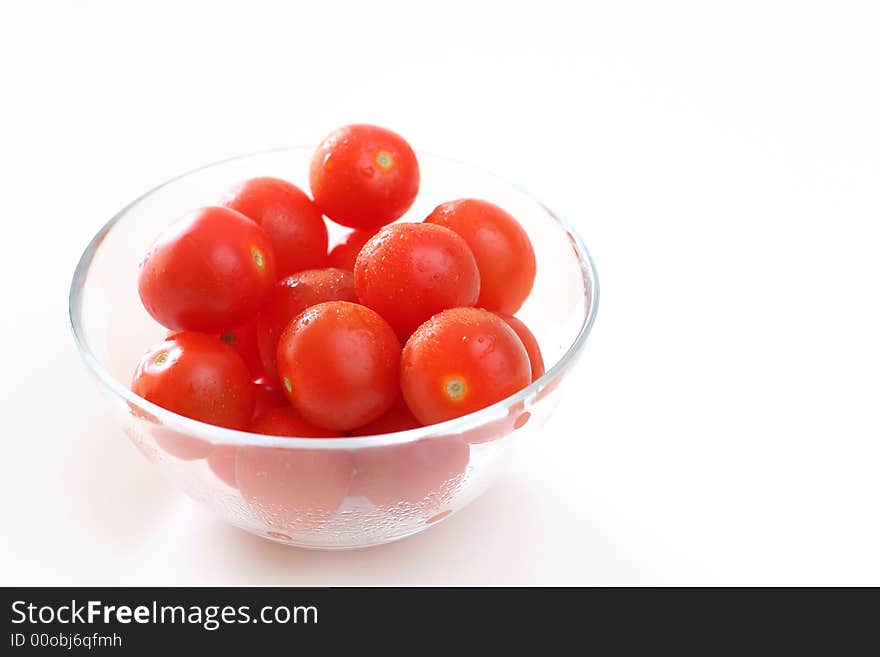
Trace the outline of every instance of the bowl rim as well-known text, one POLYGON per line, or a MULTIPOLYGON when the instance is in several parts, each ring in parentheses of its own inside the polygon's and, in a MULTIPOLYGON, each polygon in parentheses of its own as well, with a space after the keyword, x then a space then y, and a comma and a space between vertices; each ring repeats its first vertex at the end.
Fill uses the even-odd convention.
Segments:
POLYGON ((90 347, 78 318, 85 281, 94 258, 105 237, 134 207, 158 191, 186 177, 217 166, 262 155, 299 151, 313 151, 315 146, 297 145, 258 150, 218 160, 190 169, 172 177, 144 192, 115 213, 94 235, 80 256, 72 277, 68 300, 68 317, 76 346, 87 367, 103 387, 132 406, 144 409, 162 425, 217 444, 269 447, 319 449, 359 449, 404 444, 428 438, 459 434, 506 414, 506 409, 533 395, 561 376, 576 360, 582 352, 595 320, 599 299, 598 275, 593 258, 577 231, 539 198, 519 184, 486 169, 468 162, 428 152, 418 152, 423 156, 472 169, 510 187, 537 203, 567 236, 578 259, 584 281, 589 284, 589 311, 584 317, 577 335, 558 361, 539 378, 512 395, 475 412, 435 424, 393 433, 333 438, 271 436, 216 426, 183 416, 158 406, 139 396, 123 385, 100 363, 90 347))

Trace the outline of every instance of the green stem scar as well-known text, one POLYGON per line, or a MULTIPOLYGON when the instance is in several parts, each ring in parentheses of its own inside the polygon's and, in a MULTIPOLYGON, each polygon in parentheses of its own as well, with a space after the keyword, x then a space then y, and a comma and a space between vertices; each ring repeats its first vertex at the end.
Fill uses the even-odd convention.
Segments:
POLYGON ((251 247, 251 252, 253 260, 258 268, 262 269, 265 265, 265 260, 262 251, 256 247, 251 247))
POLYGON ((292 383, 290 379, 290 378, 285 376, 284 378, 283 376, 283 384, 288 393, 292 393, 292 383))
POLYGON ((444 384, 444 390, 447 398, 453 401, 459 401, 464 397, 467 391, 467 386, 464 380, 460 378, 449 378, 444 384))
POLYGON ((161 366, 167 363, 170 357, 168 351, 163 351, 157 354, 153 360, 153 365, 161 366))
POLYGON ((386 170, 390 169, 393 165, 393 156, 387 151, 382 150, 377 153, 375 160, 376 163, 381 169, 386 170))

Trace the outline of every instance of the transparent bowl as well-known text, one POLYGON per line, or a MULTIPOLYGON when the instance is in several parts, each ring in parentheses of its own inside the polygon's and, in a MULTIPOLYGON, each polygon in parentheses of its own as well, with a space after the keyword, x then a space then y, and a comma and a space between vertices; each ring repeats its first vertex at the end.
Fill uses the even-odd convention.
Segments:
MULTIPOLYGON (((189 209, 214 203, 224 191, 240 181, 257 175, 286 178, 306 189, 311 148, 287 148, 233 158, 183 174, 151 190, 124 208, 99 231, 84 251, 74 274, 70 292, 70 316, 74 337, 86 365, 97 380, 121 428, 143 455, 184 491, 231 524, 268 539, 296 546, 327 549, 364 547, 399 539, 423 530, 460 509, 484 492, 503 468, 514 448, 525 440, 540 444, 543 424, 556 407, 562 381, 581 354, 596 313, 598 294, 596 273, 586 248, 574 231, 545 206, 515 186, 473 166, 430 155, 420 154, 422 184, 416 203, 401 221, 421 221, 439 203, 461 197, 485 198, 500 205, 517 217, 531 238, 537 257, 537 277, 530 297, 517 315, 536 333, 548 369, 545 375, 513 396, 473 414, 420 429, 374 436, 328 439, 274 437, 220 428, 179 416, 138 397, 128 389, 137 361, 150 345, 164 338, 165 332, 143 309, 137 291, 138 264, 159 232, 189 209)), ((332 245, 348 231, 328 221, 332 245)))

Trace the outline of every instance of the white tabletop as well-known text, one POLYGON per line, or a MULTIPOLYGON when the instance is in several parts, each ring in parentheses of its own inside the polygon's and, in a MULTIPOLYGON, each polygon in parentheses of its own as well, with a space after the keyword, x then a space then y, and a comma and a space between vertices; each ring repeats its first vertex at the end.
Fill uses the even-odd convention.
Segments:
POLYGON ((204 3, 25 2, 0 2, 0 192, 3 373, 1 584, 880 584, 880 419, 880 256, 880 40, 880 6, 873 3, 747 2, 596 3, 577 11, 570 2, 508 3, 445 2, 426 15, 418 2, 204 3), (350 122, 380 122, 406 135, 417 147, 474 162, 524 183, 574 223, 595 255, 603 291, 598 321, 557 414, 499 484, 461 513, 416 537, 375 549, 328 553, 285 548, 224 526, 162 480, 113 425, 73 346, 66 319, 69 279, 83 246, 110 215, 141 192, 177 172, 224 157, 278 145, 315 142, 333 127, 350 122))

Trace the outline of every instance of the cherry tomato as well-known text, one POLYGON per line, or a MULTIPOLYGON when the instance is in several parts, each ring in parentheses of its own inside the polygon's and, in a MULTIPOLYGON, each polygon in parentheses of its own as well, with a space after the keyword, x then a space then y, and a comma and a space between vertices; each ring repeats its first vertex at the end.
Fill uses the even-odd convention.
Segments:
POLYGON ((274 248, 276 259, 276 276, 283 277, 303 270, 319 268, 325 265, 328 242, 327 228, 319 210, 308 196, 295 185, 277 178, 261 177, 247 180, 230 190, 222 199, 222 205, 237 211, 253 220, 263 228, 274 248))
POLYGON ((374 421, 350 431, 349 436, 361 436, 376 435, 404 431, 421 427, 421 423, 414 417, 401 396, 399 396, 390 409, 374 421))
POLYGON ((169 329, 219 333, 227 328, 242 325, 252 317, 264 300, 276 279, 273 248, 265 232, 245 216, 227 208, 209 207, 195 210, 167 229, 152 247, 142 264, 139 277, 139 293, 145 308, 161 324, 169 329))
POLYGON ((480 294, 476 305, 486 309, 512 315, 520 308, 532 289, 536 271, 535 255, 527 233, 511 215, 492 203, 475 199, 463 199, 442 204, 435 209, 425 221, 429 223, 444 226, 454 231, 464 239, 472 250, 480 272, 481 282, 480 294))
POLYGON ((384 228, 363 247, 357 259, 354 272, 355 285, 360 302, 381 314, 404 340, 421 324, 435 314, 447 308, 470 306, 476 302, 480 291, 480 276, 475 259, 465 241, 454 232, 443 227, 422 223, 401 223, 384 228))
MULTIPOLYGON (((245 362, 254 377, 261 378, 265 372, 259 353, 256 332, 256 323, 255 319, 240 327, 220 333, 217 337, 233 349, 245 362)), ((173 337, 181 331, 167 330, 166 339, 173 337)))
MULTIPOLYGON (((258 447, 239 447, 236 457, 236 481, 245 500, 265 524, 282 531, 292 531, 313 529, 332 517, 346 496, 353 473, 352 457, 346 450, 320 449, 313 450, 258 447)), ((270 410, 250 426, 252 432, 283 436, 331 438, 341 434, 310 425, 288 407, 270 410)))
POLYGON ((131 389, 143 398, 168 410, 193 419, 227 428, 245 429, 250 421, 254 404, 253 384, 246 364, 232 349, 214 336, 191 332, 179 333, 152 347, 142 358, 137 367, 131 389))
POLYGON ((459 435, 461 439, 470 445, 494 441, 505 437, 525 425, 530 417, 530 413, 524 410, 525 403, 521 401, 510 406, 506 415, 478 425, 471 428, 459 435))
POLYGON ((418 504, 425 507, 434 507, 449 498, 462 478, 469 461, 469 446, 456 436, 426 439, 400 445, 355 450, 355 474, 350 494, 366 496, 374 505, 381 507, 394 507, 400 504, 418 504))
POLYGON ((276 361, 277 344, 282 332, 294 317, 310 306, 327 301, 357 301, 353 276, 350 272, 330 268, 318 270, 309 270, 295 274, 276 283, 257 319, 257 338, 261 359, 266 373, 277 380, 276 361))
POLYGON ((306 422, 291 406, 282 406, 268 410, 254 420, 249 428, 249 432, 269 435, 289 437, 304 437, 327 438, 339 437, 344 435, 340 432, 319 427, 306 422))
POLYGON ((223 331, 220 335, 220 339, 232 348, 246 363, 253 377, 260 377, 264 370, 257 343, 256 321, 252 320, 235 329, 223 331))
POLYGON ((313 156, 310 169, 310 187, 316 203, 323 213, 337 223, 354 228, 377 228, 398 219, 408 210, 416 196, 419 186, 419 169, 416 157, 408 143, 397 134, 380 127, 368 125, 349 125, 336 130, 323 140, 313 156))
MULTIPOLYGON (((158 447, 168 454, 184 460, 195 460, 204 458, 210 454, 213 448, 209 442, 173 430, 166 426, 154 415, 127 401, 131 415, 148 423, 143 428, 153 439, 158 447)), ((156 450, 144 440, 142 431, 138 428, 129 426, 125 429, 129 437, 142 454, 152 462, 156 460, 156 450)))
POLYGON ((236 454, 237 448, 233 445, 219 445, 215 446, 206 460, 207 464, 213 473, 222 481, 233 488, 238 488, 235 475, 236 461, 236 454))
POLYGON ((457 308, 444 311, 433 317, 414 332, 404 347, 401 364, 401 388, 406 402, 416 418, 425 424, 432 424, 471 413, 506 398, 529 384, 531 380, 531 371, 527 352, 518 336, 501 318, 485 310, 472 308, 457 308))
POLYGON ((253 419, 255 419, 267 411, 282 406, 287 406, 288 404, 286 397, 277 383, 272 379, 267 376, 263 376, 254 380, 254 395, 255 401, 253 415, 253 419))
POLYGON ((522 342, 528 354, 531 367, 532 377, 533 382, 545 374, 545 366, 539 345, 534 335, 522 321, 515 317, 499 313, 495 313, 500 317, 513 329, 522 342))
POLYGON ((186 434, 181 433, 161 425, 150 430, 153 438, 159 448, 171 455, 183 460, 196 460, 203 459, 211 453, 213 448, 210 443, 186 434))
POLYGON ((309 422, 328 429, 347 430, 372 422, 390 408, 399 392, 400 345, 392 329, 378 314, 366 307, 349 302, 335 301, 312 306, 296 317, 286 328, 279 341, 277 355, 278 372, 287 395, 295 409, 309 422))
POLYGON ((373 228, 366 230, 356 230, 349 233, 344 240, 335 246, 330 252, 328 256, 328 266, 350 271, 353 271, 358 254, 362 248, 376 232, 373 228))

